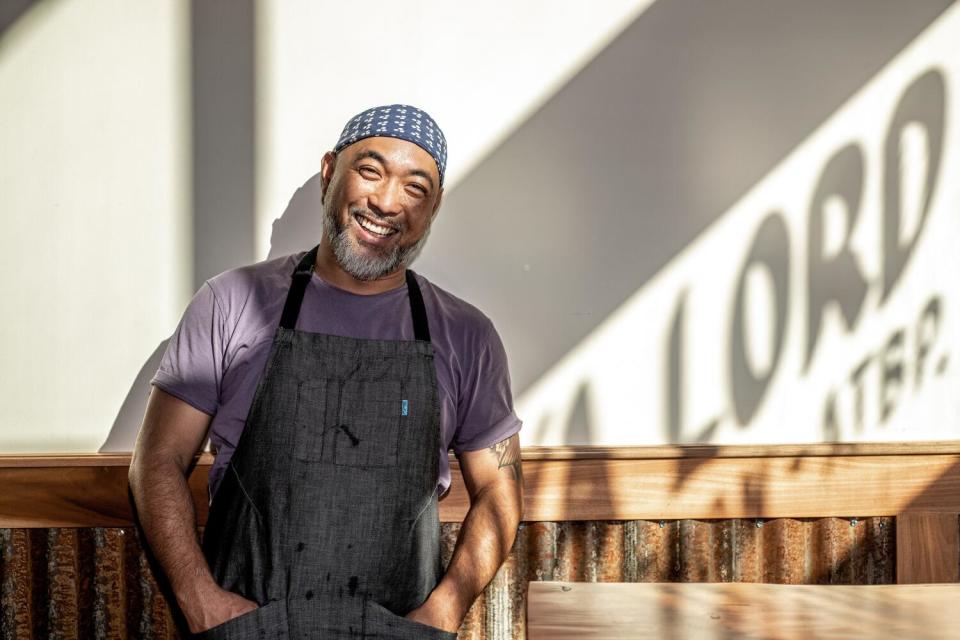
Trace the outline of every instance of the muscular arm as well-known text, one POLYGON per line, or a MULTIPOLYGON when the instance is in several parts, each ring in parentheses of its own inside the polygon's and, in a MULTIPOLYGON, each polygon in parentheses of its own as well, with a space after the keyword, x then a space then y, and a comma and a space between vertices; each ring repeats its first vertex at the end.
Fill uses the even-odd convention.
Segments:
POLYGON ((155 387, 149 398, 143 424, 136 443, 129 472, 129 483, 136 504, 140 522, 151 549, 164 572, 192 631, 203 630, 256 607, 255 603, 221 589, 213 580, 196 536, 196 514, 186 476, 194 457, 206 434, 211 418, 179 399, 155 387))
POLYGON ((471 503, 470 508, 465 518, 447 571, 424 605, 410 613, 409 618, 451 631, 456 631, 473 602, 491 580, 507 556, 513 544, 522 515, 522 478, 519 436, 515 435, 484 450, 462 453, 459 458, 462 473, 471 503))

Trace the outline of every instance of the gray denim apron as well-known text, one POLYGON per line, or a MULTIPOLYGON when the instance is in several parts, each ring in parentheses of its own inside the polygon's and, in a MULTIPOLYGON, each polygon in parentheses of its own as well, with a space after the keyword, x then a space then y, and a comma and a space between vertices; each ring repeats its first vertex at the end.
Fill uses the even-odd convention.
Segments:
POLYGON ((303 257, 296 269, 270 353, 236 449, 212 503, 202 545, 214 578, 222 587, 259 603, 262 607, 204 632, 200 637, 233 640, 295 638, 456 638, 454 634, 408 620, 402 615, 423 603, 441 577, 437 496, 439 433, 439 407, 433 353, 422 295, 412 271, 405 272, 416 340, 357 339, 295 330, 295 324, 317 255, 316 247, 303 257))

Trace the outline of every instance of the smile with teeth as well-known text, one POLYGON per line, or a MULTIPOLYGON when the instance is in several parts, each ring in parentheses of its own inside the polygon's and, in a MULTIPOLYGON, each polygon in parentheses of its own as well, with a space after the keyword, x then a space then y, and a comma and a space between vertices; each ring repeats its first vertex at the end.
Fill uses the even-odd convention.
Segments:
POLYGON ((355 214, 355 218, 360 226, 370 233, 380 237, 387 237, 397 232, 394 228, 376 224, 360 214, 355 214))

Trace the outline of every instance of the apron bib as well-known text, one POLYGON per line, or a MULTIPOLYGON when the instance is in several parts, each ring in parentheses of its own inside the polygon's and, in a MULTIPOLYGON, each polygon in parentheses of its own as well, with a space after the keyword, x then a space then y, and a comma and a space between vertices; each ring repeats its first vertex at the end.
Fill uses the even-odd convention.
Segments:
POLYGON ((297 638, 424 638, 451 639, 457 636, 401 617, 424 602, 442 575, 436 490, 440 430, 437 382, 427 318, 420 289, 411 270, 405 273, 416 340, 357 339, 295 330, 296 321, 318 252, 315 246, 297 265, 263 374, 259 382, 239 442, 212 503, 202 547, 215 579, 222 587, 259 603, 261 607, 200 634, 203 638, 231 640, 297 638))

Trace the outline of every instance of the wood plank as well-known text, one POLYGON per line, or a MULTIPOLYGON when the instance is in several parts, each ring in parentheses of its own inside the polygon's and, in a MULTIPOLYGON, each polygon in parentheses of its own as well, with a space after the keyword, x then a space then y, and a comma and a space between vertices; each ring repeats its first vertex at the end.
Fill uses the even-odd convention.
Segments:
POLYGON ((749 638, 753 639, 866 638, 873 640, 912 638, 942 639, 956 638, 960 619, 960 608, 955 606, 960 596, 959 585, 796 585, 729 583, 723 584, 589 583, 530 582, 528 595, 527 630, 528 640, 587 640, 637 638, 749 638))
MULTIPOLYGON (((0 468, 0 487, 5 488, 0 494, 0 528, 97 527, 130 526, 134 519, 128 495, 127 466, 84 466, 75 467, 37 468, 0 468)), ((209 466, 198 466, 193 469, 189 482, 200 522, 205 522, 207 513, 206 489, 209 466)))
POLYGON ((898 584, 953 583, 960 582, 960 531, 957 513, 939 513, 920 512, 901 514, 896 520, 897 564, 897 580, 898 584))
POLYGON ((523 460, 623 459, 731 458, 812 457, 839 456, 960 454, 960 441, 846 443, 779 444, 775 445, 682 445, 610 447, 598 446, 550 446, 522 447, 523 460))
MULTIPOLYGON (((922 455, 738 458, 525 460, 524 464, 526 521, 734 518, 888 516, 921 511, 948 513, 960 512, 960 454, 927 454, 922 455)), ((127 496, 127 467, 111 456, 109 465, 91 465, 89 458, 70 466, 0 466, 0 527, 115 526, 130 524, 131 514, 127 496)), ((468 510, 468 498, 455 460, 451 465, 453 485, 439 505, 442 521, 461 521, 468 510)), ((205 456, 192 472, 191 485, 202 523, 206 512, 206 481, 209 456, 205 456)))
MULTIPOLYGON (((931 455, 960 454, 960 440, 945 441, 841 443, 787 444, 769 445, 675 445, 653 446, 526 446, 522 448, 523 460, 632 459, 636 460, 694 458, 750 458, 896 455, 931 455)), ((0 454, 0 467, 129 466, 130 453, 45 453, 41 454, 0 454)), ((209 465, 213 463, 213 455, 207 451, 197 455, 198 464, 209 465)), ((449 459, 456 460, 452 453, 449 459)))
MULTIPOLYGON (((850 457, 615 460, 524 461, 525 493, 525 521, 668 519, 888 516, 911 511, 960 512, 960 455, 927 455, 923 456, 862 456, 850 457)), ((453 465, 454 484, 442 504, 441 519, 455 521, 463 518, 469 501, 453 465)))
POLYGON ((54 468, 88 466, 103 467, 123 466, 128 468, 131 458, 131 454, 125 453, 115 453, 105 454, 92 453, 88 454, 0 454, 0 469, 9 468, 54 468))

